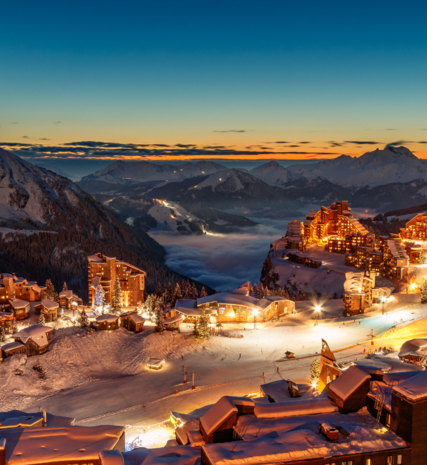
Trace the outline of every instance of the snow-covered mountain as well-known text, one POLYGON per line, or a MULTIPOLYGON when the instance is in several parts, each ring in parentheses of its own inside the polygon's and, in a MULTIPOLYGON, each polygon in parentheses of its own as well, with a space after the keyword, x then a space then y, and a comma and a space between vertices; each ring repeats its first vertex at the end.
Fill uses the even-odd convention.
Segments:
POLYGON ((207 161, 202 161, 195 163, 187 163, 180 165, 157 164, 146 161, 129 162, 123 161, 117 161, 91 175, 83 177, 80 183, 83 188, 85 184, 93 182, 102 182, 116 184, 127 184, 135 182, 173 182, 197 176, 209 175, 226 168, 222 165, 207 161))
POLYGON ((398 182, 408 182, 417 179, 422 179, 427 180, 427 160, 419 159, 408 149, 404 147, 395 147, 387 146, 385 149, 368 152, 358 158, 344 155, 334 159, 307 165, 294 165, 287 168, 294 178, 300 177, 304 177, 308 179, 313 179, 317 177, 323 177, 334 183, 347 187, 373 187, 398 182))
POLYGON ((272 186, 283 187, 283 185, 292 179, 290 172, 285 168, 275 161, 272 161, 257 167, 251 170, 250 173, 257 178, 272 186))
POLYGON ((30 278, 37 279, 41 282, 49 277, 58 287, 66 280, 73 284, 73 290, 80 293, 84 299, 87 295, 87 256, 96 252, 102 252, 130 262, 148 272, 147 284, 151 292, 159 281, 166 283, 170 281, 180 282, 184 278, 163 265, 165 249, 141 230, 125 224, 115 214, 99 203, 70 180, 43 168, 38 167, 18 157, 10 152, 0 149, 0 270, 23 273, 30 278), (31 229, 39 234, 19 234, 20 230, 27 231, 31 229), (1 228, 13 228, 14 232, 6 234, 1 228))

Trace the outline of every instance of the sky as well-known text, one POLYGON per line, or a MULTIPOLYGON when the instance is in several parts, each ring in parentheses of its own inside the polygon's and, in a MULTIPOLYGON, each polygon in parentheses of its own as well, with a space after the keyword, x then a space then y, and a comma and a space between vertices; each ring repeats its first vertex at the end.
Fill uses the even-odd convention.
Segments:
POLYGON ((421 1, 362 1, 356 2, 304 0, 298 2, 285 0, 160 0, 84 1, 19 0, 2 4, 2 26, 0 30, 0 147, 8 148, 25 157, 40 158, 184 160, 204 158, 257 159, 323 159, 345 154, 356 156, 387 144, 405 145, 418 156, 427 158, 427 30, 425 23, 427 4, 421 1))

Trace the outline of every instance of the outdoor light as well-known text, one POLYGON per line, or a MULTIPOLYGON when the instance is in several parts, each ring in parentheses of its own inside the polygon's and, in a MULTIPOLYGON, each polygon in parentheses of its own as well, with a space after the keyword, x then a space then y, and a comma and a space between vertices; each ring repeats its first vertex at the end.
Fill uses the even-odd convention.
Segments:
POLYGON ((318 312, 322 310, 320 309, 323 308, 319 305, 317 305, 313 308, 316 309, 314 310, 318 312))
POLYGON ((256 329, 256 317, 259 313, 259 310, 257 309, 253 309, 252 311, 254 319, 254 329, 256 329))

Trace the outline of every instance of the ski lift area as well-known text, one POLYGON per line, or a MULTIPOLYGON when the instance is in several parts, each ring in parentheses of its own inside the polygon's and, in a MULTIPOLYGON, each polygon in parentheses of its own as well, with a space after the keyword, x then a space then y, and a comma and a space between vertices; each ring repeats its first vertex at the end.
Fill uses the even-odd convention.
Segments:
POLYGON ((165 364, 165 360, 160 358, 150 358, 147 363, 148 368, 155 370, 160 370, 163 366, 165 364))

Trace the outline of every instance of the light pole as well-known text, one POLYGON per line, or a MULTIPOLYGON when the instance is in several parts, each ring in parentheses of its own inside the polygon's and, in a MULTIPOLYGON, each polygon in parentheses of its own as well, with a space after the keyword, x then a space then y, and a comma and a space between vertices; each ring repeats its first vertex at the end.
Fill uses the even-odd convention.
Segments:
POLYGON ((314 308, 316 312, 317 318, 317 325, 318 327, 319 319, 319 315, 321 310, 321 306, 320 305, 316 305, 314 308))
POLYGON ((385 311, 385 307, 386 297, 383 296, 381 299, 382 305, 382 313, 384 316, 385 311))
POLYGON ((254 323, 254 329, 256 329, 256 316, 257 316, 259 312, 258 309, 253 309, 252 313, 253 311, 254 323))

